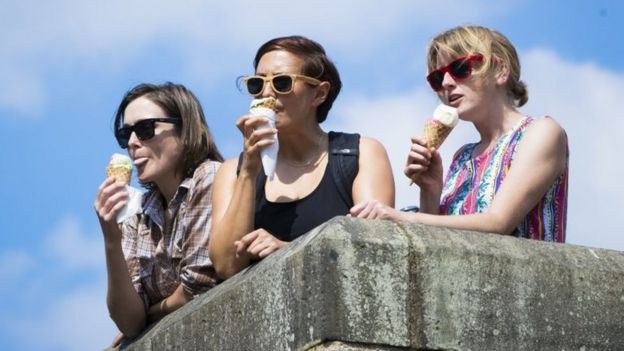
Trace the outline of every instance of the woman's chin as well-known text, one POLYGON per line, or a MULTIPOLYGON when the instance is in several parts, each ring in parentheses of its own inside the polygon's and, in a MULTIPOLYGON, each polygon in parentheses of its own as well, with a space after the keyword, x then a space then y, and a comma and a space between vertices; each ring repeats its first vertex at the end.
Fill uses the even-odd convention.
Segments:
POLYGON ((143 173, 139 173, 138 175, 137 173, 137 178, 140 183, 148 183, 152 181, 151 177, 148 176, 150 175, 143 173))

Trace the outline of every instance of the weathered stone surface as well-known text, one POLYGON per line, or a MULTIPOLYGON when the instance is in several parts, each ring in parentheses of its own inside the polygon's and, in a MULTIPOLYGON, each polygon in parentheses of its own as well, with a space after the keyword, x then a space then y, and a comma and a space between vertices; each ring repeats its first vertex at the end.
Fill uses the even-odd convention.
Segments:
POLYGON ((624 253, 570 245, 546 243, 479 233, 460 233, 427 226, 405 226, 405 230, 416 235, 408 235, 411 251, 415 256, 410 269, 414 290, 420 292, 420 301, 411 305, 422 309, 413 315, 419 318, 411 326, 414 347, 454 350, 624 350, 624 253))
POLYGON ((496 350, 624 350, 624 253, 576 246, 544 243, 489 234, 456 231, 442 228, 338 217, 334 219, 196 299, 160 322, 129 346, 127 350, 496 350))
POLYGON ((370 345, 358 343, 347 343, 335 341, 327 342, 319 345, 315 346, 305 351, 404 351, 409 349, 380 345, 370 345))
POLYGON ((412 347, 454 350, 624 350, 624 253, 578 246, 540 242, 480 233, 461 233, 439 228, 412 225, 405 227, 411 242, 410 248, 414 256, 410 270, 415 289, 420 295, 411 306, 418 308, 412 315, 418 318, 410 325, 414 336, 412 347))

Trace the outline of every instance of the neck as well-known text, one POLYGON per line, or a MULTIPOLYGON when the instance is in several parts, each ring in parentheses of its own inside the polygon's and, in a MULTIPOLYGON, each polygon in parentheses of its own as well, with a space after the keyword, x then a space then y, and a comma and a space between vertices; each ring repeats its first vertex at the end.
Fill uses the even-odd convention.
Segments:
POLYGON ((294 133, 285 133, 279 134, 279 141, 280 145, 278 161, 279 159, 292 166, 306 166, 312 164, 323 156, 327 148, 327 135, 318 125, 312 130, 308 130, 304 132, 294 133))
POLYGON ((480 143, 485 147, 496 141, 499 137, 507 132, 523 117, 512 105, 505 103, 490 105, 489 108, 484 111, 480 119, 473 122, 480 135, 481 139, 480 143))
POLYGON ((171 202, 176 192, 178 187, 181 183, 183 179, 178 179, 181 177, 176 175, 175 177, 167 179, 166 181, 159 181, 155 183, 159 191, 162 195, 167 205, 171 202))

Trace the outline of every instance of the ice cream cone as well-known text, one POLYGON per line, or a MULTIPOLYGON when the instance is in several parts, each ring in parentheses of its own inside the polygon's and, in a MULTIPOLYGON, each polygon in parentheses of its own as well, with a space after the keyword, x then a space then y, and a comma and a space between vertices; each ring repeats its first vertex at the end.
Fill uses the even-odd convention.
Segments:
POLYGON ((112 176, 119 182, 121 182, 126 185, 129 185, 130 183, 132 171, 132 163, 129 157, 119 154, 113 154, 109 163, 106 169, 107 176, 112 176))
MULTIPOLYGON (((424 131, 425 139, 427 148, 437 150, 445 140, 450 133, 457 124, 459 120, 457 109, 447 105, 439 104, 434 111, 433 117, 427 120, 425 124, 424 131)), ((414 182, 410 180, 410 186, 414 182)))
POLYGON ((251 102, 250 106, 250 110, 252 110, 260 108, 264 108, 269 109, 274 112, 275 110, 275 106, 276 102, 275 98, 271 97, 266 98, 256 99, 255 99, 251 102))
POLYGON ((433 118, 427 120, 425 126, 425 137, 428 149, 438 149, 453 129, 457 124, 459 119, 458 116, 457 109, 446 105, 440 104, 434 111, 433 118))
POLYGON ((427 147, 431 149, 438 149, 452 130, 453 128, 444 125, 438 121, 433 119, 426 120, 426 122, 424 131, 427 147))
POLYGON ((127 185, 131 184, 130 183, 131 177, 131 171, 121 167, 117 167, 111 166, 109 165, 106 170, 107 172, 107 176, 112 176, 119 182, 121 182, 127 185))

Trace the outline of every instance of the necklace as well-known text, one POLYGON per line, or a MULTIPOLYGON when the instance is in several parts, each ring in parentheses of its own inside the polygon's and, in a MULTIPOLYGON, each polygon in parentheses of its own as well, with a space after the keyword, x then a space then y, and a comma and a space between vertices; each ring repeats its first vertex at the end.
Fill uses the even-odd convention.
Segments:
POLYGON ((315 166, 317 165, 326 157, 327 153, 326 151, 323 151, 320 156, 316 156, 311 158, 310 160, 300 163, 294 163, 290 161, 288 161, 284 159, 282 161, 292 167, 297 168, 303 168, 311 166, 315 166))
MULTIPOLYGON (((301 163, 297 162, 293 162, 288 160, 284 158, 281 161, 292 167, 297 168, 303 168, 311 166, 315 166, 319 164, 326 156, 328 152, 323 146, 320 154, 316 154, 306 161, 301 163)), ((317 145, 321 145, 322 140, 325 134, 321 134, 317 143, 317 145)))

